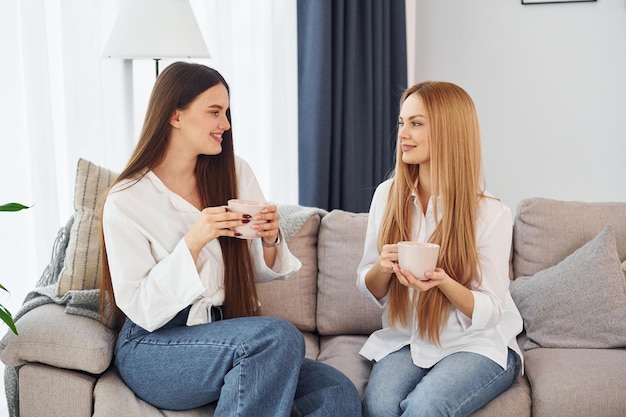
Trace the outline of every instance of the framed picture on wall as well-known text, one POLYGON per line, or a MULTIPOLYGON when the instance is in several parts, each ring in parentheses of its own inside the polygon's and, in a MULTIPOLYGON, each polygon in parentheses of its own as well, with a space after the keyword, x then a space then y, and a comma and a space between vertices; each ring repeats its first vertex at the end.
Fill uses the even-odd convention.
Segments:
POLYGON ((522 5, 523 4, 542 4, 563 3, 567 3, 586 2, 595 2, 598 0, 521 0, 522 5))

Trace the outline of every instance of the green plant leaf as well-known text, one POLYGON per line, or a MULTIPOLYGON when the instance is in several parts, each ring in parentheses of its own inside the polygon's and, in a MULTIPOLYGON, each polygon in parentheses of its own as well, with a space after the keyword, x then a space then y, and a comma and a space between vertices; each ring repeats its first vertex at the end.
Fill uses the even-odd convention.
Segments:
POLYGON ((18 332, 16 327, 12 316, 8 309, 7 309, 2 305, 0 303, 0 319, 6 323, 12 331, 14 334, 18 335, 18 332))
MULTIPOLYGON (((14 334, 18 334, 13 318, 9 310, 0 304, 0 319, 6 324, 7 324, 14 334)), ((26 206, 22 204, 13 202, 14 203, 9 203, 0 205, 0 212, 14 212, 18 211, 32 207, 33 206, 26 206)), ((5 290, 3 291, 9 292, 1 283, 0 285, 0 290, 5 290)))
POLYGON ((26 206, 22 204, 13 202, 14 203, 9 203, 1 205, 0 206, 0 211, 5 212, 14 212, 30 208, 30 206, 26 206))

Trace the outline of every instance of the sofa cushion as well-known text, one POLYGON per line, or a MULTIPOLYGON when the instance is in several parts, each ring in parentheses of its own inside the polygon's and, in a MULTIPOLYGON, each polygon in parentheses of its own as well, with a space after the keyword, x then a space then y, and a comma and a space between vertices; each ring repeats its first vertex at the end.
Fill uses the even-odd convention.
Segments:
POLYGON ((471 417, 531 417, 531 388, 527 379, 525 376, 520 376, 514 380, 511 386, 505 391, 499 395, 483 407, 472 414, 471 417))
POLYGON ((16 323, 19 330, 19 335, 15 335, 11 332, 7 332, 0 343, 1 359, 7 366, 19 366, 29 362, 37 362, 55 367, 83 371, 98 375, 108 368, 112 360, 115 341, 117 334, 93 319, 76 315, 64 313, 65 307, 57 304, 45 304, 31 310, 20 318, 16 323))
POLYGON ((74 218, 71 226, 64 264, 57 286, 57 295, 62 296, 69 290, 87 290, 97 288, 100 265, 100 250, 101 246, 100 237, 100 217, 97 212, 98 199, 103 195, 117 175, 112 171, 98 166, 84 159, 79 159, 76 174, 74 200, 74 218))
POLYGON ((130 416, 155 417, 209 417, 214 415, 215 403, 194 409, 181 411, 163 410, 158 409, 139 398, 127 386, 123 381, 115 367, 111 367, 108 371, 99 378, 93 391, 94 403, 93 417, 130 416))
POLYGON ((626 203, 618 202, 570 202, 539 198, 522 200, 518 206, 514 225, 513 242, 513 277, 524 276, 530 276, 542 270, 555 265, 577 249, 592 239, 606 224, 612 224, 615 231, 618 255, 620 260, 626 260, 626 203))
POLYGON ((523 317, 527 340, 524 345, 525 350, 542 347, 577 348, 609 348, 626 346, 626 283, 616 251, 614 234, 612 226, 606 226, 595 238, 577 250, 560 263, 528 277, 521 277, 512 282, 510 286, 511 294, 523 317))
POLYGON ((312 360, 317 360, 320 351, 319 344, 319 336, 317 333, 307 332, 300 332, 304 335, 305 349, 305 357, 312 360))
POLYGON ((372 363, 359 355, 359 351, 368 338, 364 335, 337 335, 335 336, 324 336, 320 338, 320 352, 318 360, 336 368, 346 375, 354 384, 362 397, 371 369, 372 363))
POLYGON ((532 417, 543 417, 566 416, 571 417, 622 417, 626 415, 626 361, 626 349, 555 349, 539 348, 525 353, 525 371, 532 388, 532 417))
MULTIPOLYGON (((98 379, 93 393, 94 399, 94 410, 93 417, 127 416, 158 417, 208 417, 213 416, 215 408, 215 403, 194 409, 181 411, 161 410, 156 408, 137 397, 123 381, 120 376, 116 368, 112 366, 98 379)), ((306 357, 312 359, 316 358, 319 350, 317 335, 309 333, 304 333, 306 349, 306 357)))
POLYGON ((320 334, 325 335, 348 334, 363 334, 368 335, 382 327, 382 310, 367 300, 360 293, 356 285, 356 271, 362 257, 365 236, 367 225, 367 213, 352 213, 340 210, 334 210, 322 218, 318 241, 318 264, 317 327, 320 334))
MULTIPOLYGON (((292 254, 302 262, 302 268, 285 280, 279 280, 257 284, 257 290, 261 306, 262 314, 278 317, 288 320, 302 331, 315 331, 316 294, 317 290, 317 239, 321 217, 316 213, 308 211, 308 217, 295 236, 290 237, 288 233, 284 233, 285 240, 292 254)), ((281 223, 292 223, 292 218, 297 215, 289 211, 279 209, 281 213, 281 223)))

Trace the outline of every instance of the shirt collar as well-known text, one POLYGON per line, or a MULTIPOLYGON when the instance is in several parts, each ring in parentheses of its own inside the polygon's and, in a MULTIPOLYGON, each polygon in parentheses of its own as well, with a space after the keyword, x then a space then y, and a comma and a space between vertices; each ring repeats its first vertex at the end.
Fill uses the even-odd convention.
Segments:
POLYGON ((146 173, 145 178, 147 178, 159 192, 166 194, 174 208, 180 211, 191 212, 198 212, 197 208, 180 196, 169 189, 154 172, 151 170, 146 173))

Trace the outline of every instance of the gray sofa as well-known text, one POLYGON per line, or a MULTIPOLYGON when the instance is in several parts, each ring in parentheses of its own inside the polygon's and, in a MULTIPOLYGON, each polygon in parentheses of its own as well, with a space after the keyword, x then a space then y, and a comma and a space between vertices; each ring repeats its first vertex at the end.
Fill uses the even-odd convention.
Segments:
MULTIPOLYGON (((18 315, 17 326, 20 336, 7 332, 0 344, 1 358, 6 366, 5 383, 11 415, 24 417, 153 416, 210 416, 214 408, 210 405, 186 412, 159 410, 138 399, 126 386, 111 363, 116 335, 92 317, 96 291, 85 288, 59 293, 59 282, 70 261, 73 231, 78 220, 84 221, 85 213, 77 212, 73 220, 60 230, 50 266, 18 315)), ((258 284, 263 313, 288 319, 301 330, 306 340, 306 356, 329 364, 344 372, 362 393, 367 381, 371 365, 356 354, 369 334, 380 327, 381 310, 364 300, 355 287, 355 271, 361 255, 367 215, 335 210, 329 213, 313 208, 285 205, 279 207, 284 234, 292 252, 303 262, 303 268, 286 281, 258 284)), ((547 347, 553 341, 535 340, 534 333, 540 334, 542 317, 534 317, 527 323, 533 332, 519 336, 520 344, 530 349, 525 353, 526 374, 515 380, 513 386, 473 415, 483 417, 524 416, 553 417, 626 416, 626 349, 617 347, 595 347, 585 341, 580 347, 547 347)), ((614 258, 624 286, 624 276, 618 261, 626 259, 626 203, 585 203, 532 199, 521 202, 515 219, 511 271, 512 277, 526 277, 515 295, 525 307, 550 312, 550 307, 533 306, 533 296, 528 294, 529 285, 551 280, 550 270, 558 274, 560 263, 592 239, 608 224, 612 224, 617 243, 617 253, 614 258)), ((625 326, 626 320, 623 314, 614 318, 625 326)), ((616 302, 626 306, 623 292, 616 302)), ((595 328, 591 333, 593 341, 597 336, 595 328)), ((593 281, 587 288, 593 290, 593 281)))

